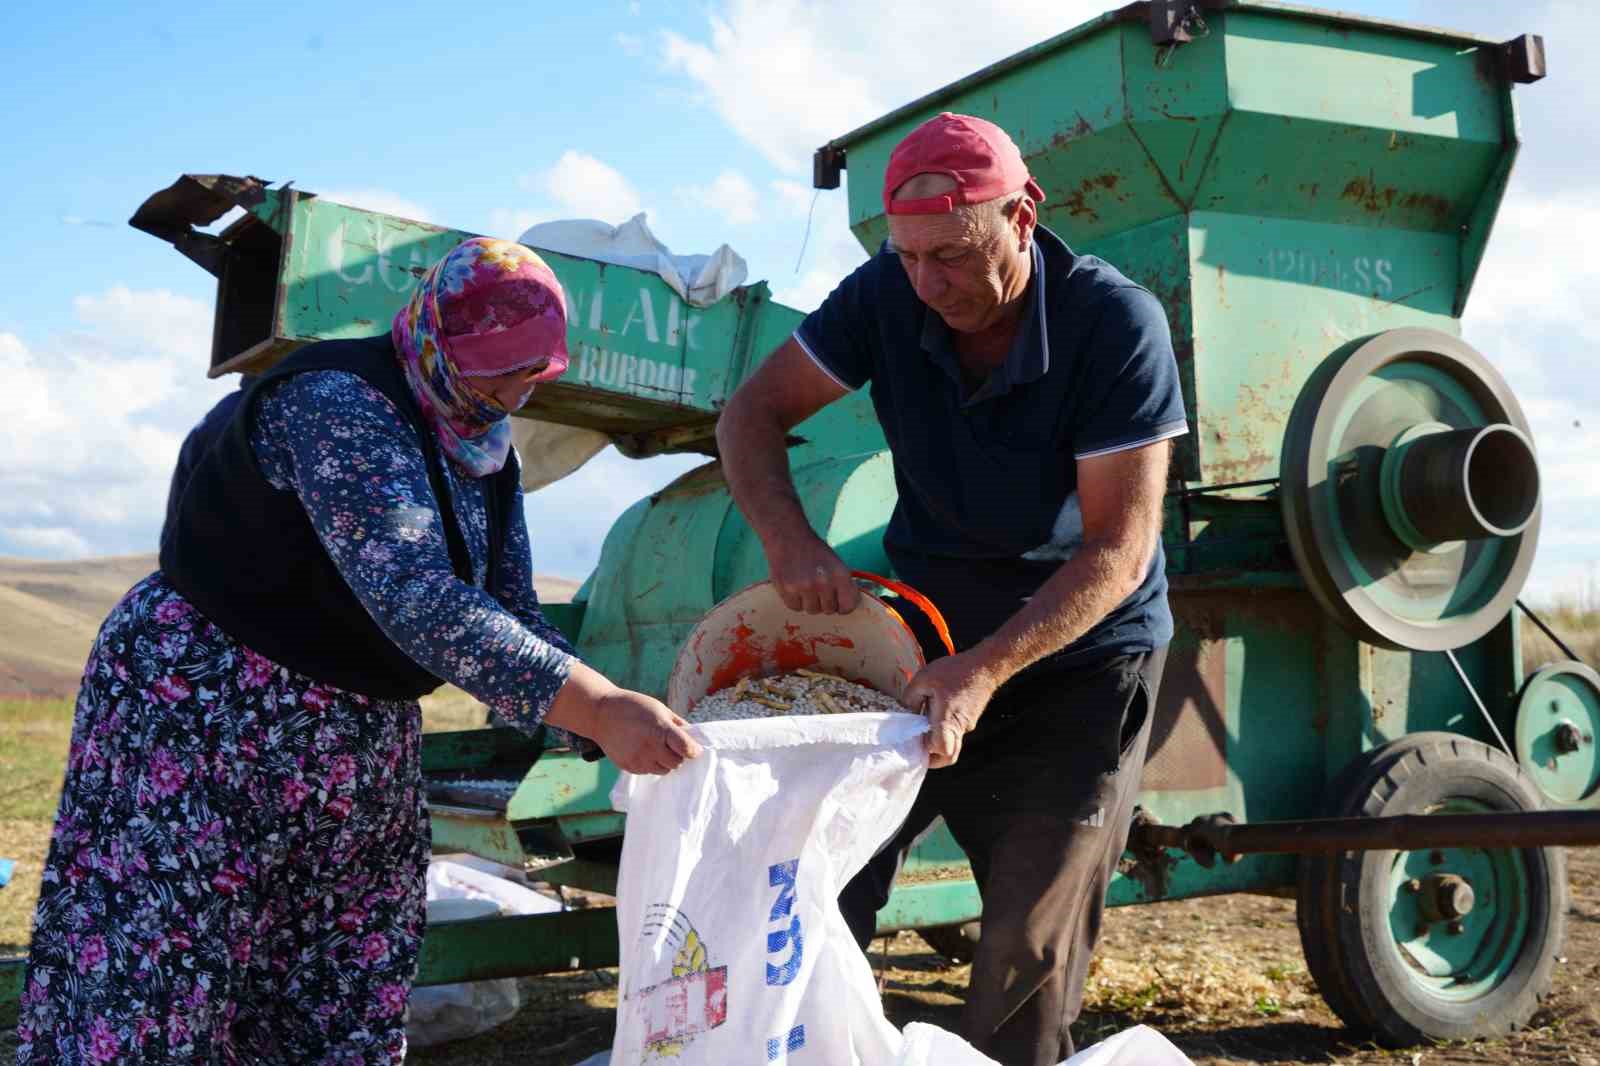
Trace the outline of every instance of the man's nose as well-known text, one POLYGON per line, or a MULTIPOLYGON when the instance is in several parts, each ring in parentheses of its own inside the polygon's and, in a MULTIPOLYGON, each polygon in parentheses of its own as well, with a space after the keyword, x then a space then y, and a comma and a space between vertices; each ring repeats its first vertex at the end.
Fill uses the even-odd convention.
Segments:
POLYGON ((925 303, 933 303, 948 287, 941 269, 936 264, 924 262, 917 265, 913 281, 913 286, 919 298, 925 303))

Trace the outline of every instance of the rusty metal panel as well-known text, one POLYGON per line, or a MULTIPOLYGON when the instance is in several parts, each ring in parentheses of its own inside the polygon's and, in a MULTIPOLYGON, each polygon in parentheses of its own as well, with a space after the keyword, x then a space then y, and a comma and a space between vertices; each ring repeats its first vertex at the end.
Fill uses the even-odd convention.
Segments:
POLYGON ((1102 255, 1158 294, 1168 312, 1194 432, 1179 444, 1177 471, 1186 481, 1219 484, 1275 477, 1288 410, 1312 368, 1347 339, 1417 325, 1458 334, 1458 321, 1518 142, 1500 45, 1461 35, 1259 3, 1239 3, 1205 13, 1210 32, 1175 47, 1153 45, 1148 27, 1119 11, 1019 54, 828 144, 829 158, 848 160, 852 228, 870 252, 885 235, 879 185, 892 146, 917 123, 945 109, 988 117, 1010 132, 1046 193, 1040 217, 1077 249, 1102 255))
POLYGON ((1176 637, 1170 646, 1158 697, 1142 789, 1149 791, 1184 791, 1219 788, 1227 784, 1226 652, 1220 619, 1211 611, 1183 611, 1176 637))

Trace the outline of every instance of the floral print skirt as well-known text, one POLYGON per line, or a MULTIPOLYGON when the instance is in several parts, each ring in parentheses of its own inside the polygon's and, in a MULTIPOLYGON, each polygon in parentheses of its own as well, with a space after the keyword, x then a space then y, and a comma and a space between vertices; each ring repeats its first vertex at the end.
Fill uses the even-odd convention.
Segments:
POLYGON ((420 777, 420 709, 415 702, 379 701, 322 686, 245 649, 199 615, 157 572, 135 586, 109 615, 92 649, 78 698, 65 784, 43 877, 19 1019, 19 1066, 107 1063, 398 1064, 404 1058, 404 1012, 422 933, 429 835, 420 777))

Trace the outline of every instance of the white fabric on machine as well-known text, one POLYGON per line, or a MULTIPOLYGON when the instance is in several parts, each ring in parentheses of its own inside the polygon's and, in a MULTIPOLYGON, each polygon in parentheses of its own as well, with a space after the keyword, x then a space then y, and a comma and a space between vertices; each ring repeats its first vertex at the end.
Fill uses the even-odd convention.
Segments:
POLYGON ((692 307, 703 308, 714 304, 744 282, 748 273, 746 261, 725 243, 708 255, 675 255, 649 230, 644 212, 616 227, 598 220, 563 220, 540 223, 523 232, 518 242, 531 247, 655 273, 692 307))
MULTIPOLYGON (((725 243, 708 255, 674 255, 650 230, 642 212, 618 227, 596 220, 563 220, 541 223, 526 230, 518 241, 533 248, 629 267, 656 274, 688 304, 699 309, 712 305, 745 282, 748 272, 746 261, 725 243)), ((523 419, 513 420, 513 439, 522 463, 522 489, 531 492, 572 474, 606 446, 610 439, 599 431, 523 419)))
MULTIPOLYGON (((513 1017, 522 1005, 516 979, 504 978, 413 989, 409 1000, 406 1025, 409 1045, 420 1048, 470 1037, 494 1028, 513 1017)), ((491 917, 498 914, 523 915, 561 911, 561 904, 491 872, 435 856, 425 872, 428 923, 491 917)))
POLYGON ((524 418, 513 418, 511 422, 512 438, 521 466, 520 482, 524 492, 533 492, 573 473, 611 443, 609 437, 600 431, 524 418))

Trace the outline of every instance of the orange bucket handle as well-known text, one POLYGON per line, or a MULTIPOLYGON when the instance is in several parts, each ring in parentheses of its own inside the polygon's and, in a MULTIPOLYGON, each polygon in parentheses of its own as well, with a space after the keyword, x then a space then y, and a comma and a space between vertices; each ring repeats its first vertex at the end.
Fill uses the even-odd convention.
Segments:
POLYGON ((850 570, 852 577, 873 583, 901 597, 911 603, 924 613, 932 624, 948 653, 954 655, 955 651, 948 627, 942 614, 931 600, 907 584, 862 570, 850 570))

